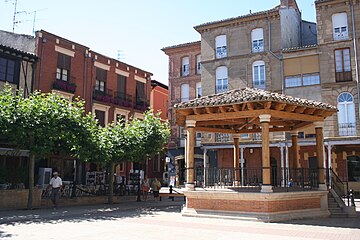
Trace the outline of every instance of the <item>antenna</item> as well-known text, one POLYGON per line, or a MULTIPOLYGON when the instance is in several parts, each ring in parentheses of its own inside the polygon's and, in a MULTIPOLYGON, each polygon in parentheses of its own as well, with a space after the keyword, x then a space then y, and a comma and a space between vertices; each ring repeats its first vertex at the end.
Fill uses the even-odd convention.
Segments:
POLYGON ((117 60, 120 61, 125 59, 125 55, 123 50, 117 50, 117 60))
POLYGON ((18 12, 17 11, 17 1, 19 0, 5 0, 5 2, 12 2, 12 3, 14 6, 13 20, 13 24, 12 31, 14 32, 16 21, 16 16, 18 12))

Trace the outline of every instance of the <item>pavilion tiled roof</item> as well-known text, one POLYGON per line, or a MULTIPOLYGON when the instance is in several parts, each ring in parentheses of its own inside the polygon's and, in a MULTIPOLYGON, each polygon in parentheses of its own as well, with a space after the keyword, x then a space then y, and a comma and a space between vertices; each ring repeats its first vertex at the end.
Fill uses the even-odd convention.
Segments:
POLYGON ((199 98, 186 102, 184 102, 174 105, 174 108, 179 109, 193 108, 208 107, 223 106, 227 105, 238 104, 249 102, 262 102, 271 101, 288 104, 307 107, 312 108, 328 110, 337 110, 337 107, 332 105, 316 101, 289 96, 282 94, 266 91, 258 89, 248 88, 244 88, 242 89, 237 89, 222 93, 210 95, 199 98))

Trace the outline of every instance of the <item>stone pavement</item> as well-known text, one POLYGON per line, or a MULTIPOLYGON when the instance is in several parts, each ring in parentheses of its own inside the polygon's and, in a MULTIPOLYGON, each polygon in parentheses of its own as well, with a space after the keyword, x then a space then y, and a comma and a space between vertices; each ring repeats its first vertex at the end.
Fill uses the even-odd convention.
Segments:
POLYGON ((0 239, 24 239, 28 240, 55 239, 84 239, 88 240, 97 239, 129 239, 133 240, 142 239, 170 240, 183 239, 217 239, 222 240, 245 239, 288 240, 321 239, 331 240, 335 239, 348 240, 360 240, 360 217, 351 219, 330 218, 322 219, 299 220, 283 223, 265 223, 233 220, 182 217, 180 212, 183 202, 165 199, 161 202, 156 202, 152 200, 145 202, 130 202, 112 205, 103 205, 59 208, 56 212, 51 209, 4 211, 0 212, 0 239))

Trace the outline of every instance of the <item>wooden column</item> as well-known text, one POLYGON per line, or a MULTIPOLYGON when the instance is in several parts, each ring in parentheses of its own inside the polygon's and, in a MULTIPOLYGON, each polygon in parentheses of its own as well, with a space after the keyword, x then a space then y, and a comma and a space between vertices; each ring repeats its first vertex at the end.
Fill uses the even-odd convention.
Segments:
POLYGON ((318 165, 318 176, 319 188, 326 188, 325 183, 325 175, 324 156, 324 148, 323 143, 324 145, 323 136, 323 129, 324 123, 322 122, 317 122, 313 124, 315 124, 316 140, 316 153, 318 165))
POLYGON ((271 180, 270 159, 270 143, 269 128, 269 124, 271 116, 272 115, 266 114, 264 114, 259 116, 261 125, 262 133, 262 168, 263 166, 262 175, 263 180, 262 183, 263 183, 262 187, 261 192, 272 192, 271 180))
POLYGON ((194 181, 194 157, 195 137, 195 132, 194 128, 196 124, 196 121, 192 120, 186 120, 186 126, 187 136, 186 147, 187 145, 186 152, 186 164, 187 178, 187 182, 185 186, 186 189, 190 190, 194 190, 195 186, 194 181))
POLYGON ((239 185, 240 180, 239 157, 239 141, 240 135, 238 134, 233 134, 234 148, 234 159, 233 163, 235 175, 235 180, 234 185, 239 185))
POLYGON ((298 140, 298 131, 293 131, 292 133, 291 131, 292 145, 292 153, 293 157, 292 162, 290 165, 290 167, 295 168, 301 168, 300 159, 299 149, 298 140))

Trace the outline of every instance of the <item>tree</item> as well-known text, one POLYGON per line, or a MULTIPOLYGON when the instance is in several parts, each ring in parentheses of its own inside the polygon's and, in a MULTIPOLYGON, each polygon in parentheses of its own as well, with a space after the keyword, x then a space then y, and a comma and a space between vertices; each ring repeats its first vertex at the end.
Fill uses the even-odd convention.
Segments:
POLYGON ((70 102, 55 94, 50 93, 46 94, 39 92, 35 92, 27 98, 23 98, 19 91, 14 91, 7 85, 0 94, 0 123, 1 135, 7 138, 9 142, 17 148, 29 149, 29 185, 28 206, 29 210, 33 208, 34 169, 35 158, 45 156, 56 150, 60 150, 71 153, 75 156, 81 154, 84 149, 81 145, 85 142, 90 144, 88 138, 92 134, 91 131, 96 123, 91 116, 84 116, 84 105, 83 101, 77 100, 70 102))
POLYGON ((103 128, 100 128, 98 133, 93 136, 97 139, 98 145, 102 154, 102 159, 108 164, 109 180, 109 196, 108 201, 111 205, 113 202, 113 192, 114 172, 115 164, 122 161, 139 161, 144 160, 149 156, 161 151, 165 145, 165 143, 169 136, 170 132, 167 123, 163 123, 158 116, 153 116, 152 111, 145 112, 145 119, 143 120, 135 119, 129 122, 120 121, 116 124, 111 124, 103 128))

